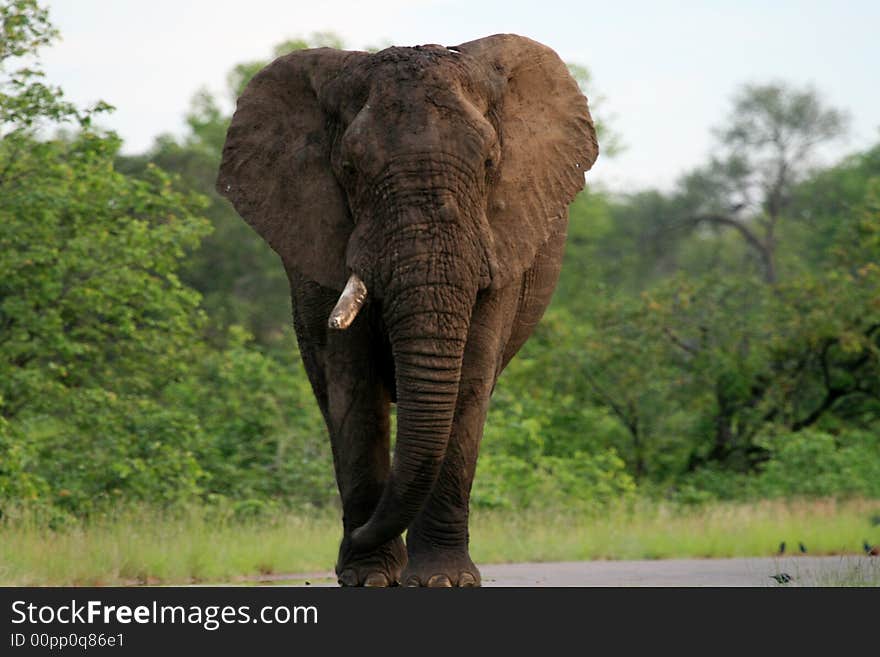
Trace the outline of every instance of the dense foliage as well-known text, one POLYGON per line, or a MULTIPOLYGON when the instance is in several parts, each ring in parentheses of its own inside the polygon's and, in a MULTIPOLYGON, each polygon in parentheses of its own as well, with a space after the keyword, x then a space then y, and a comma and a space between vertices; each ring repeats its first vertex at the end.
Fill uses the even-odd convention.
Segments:
POLYGON ((3 5, 4 50, 2 54, 2 140, 0 146, 0 503, 30 502, 82 515, 130 500, 163 504, 201 499, 228 500, 246 509, 283 499, 325 504, 333 492, 332 474, 319 416, 313 411, 310 388, 289 355, 284 365, 258 350, 245 330, 203 312, 202 295, 181 279, 182 270, 212 227, 203 216, 208 201, 150 162, 134 177, 117 169, 119 138, 92 128, 91 116, 105 105, 81 112, 65 101, 60 90, 45 86, 34 68, 15 68, 16 60, 54 36, 45 14, 35 3, 22 0, 3 5), (47 140, 40 138, 37 128, 63 124, 74 131, 47 140))
MULTIPOLYGON (((845 131, 845 114, 824 105, 819 92, 780 85, 751 85, 740 90, 708 163, 684 175, 673 192, 647 190, 621 196, 591 187, 574 202, 566 259, 557 295, 538 331, 498 383, 488 423, 472 499, 481 507, 598 506, 639 493, 695 502, 715 498, 851 495, 880 497, 880 144, 824 169, 806 167, 817 146, 845 131)), ((33 0, 0 2, 0 367, 0 510, 11 504, 39 505, 57 514, 88 514, 135 500, 164 505, 203 500, 251 513, 276 505, 325 505, 335 502, 332 463, 322 421, 295 349, 285 277, 276 257, 212 189, 229 115, 221 101, 203 90, 195 97, 184 137, 163 136, 141 157, 120 157, 118 137, 93 128, 93 116, 109 107, 75 108, 26 59, 56 36, 43 9, 33 0), (66 128, 47 140, 47 129, 66 128)), ((236 66, 228 79, 232 98, 263 63, 236 66)), ((331 34, 280 45, 278 52, 325 43, 339 45, 331 34)), ((586 71, 574 69, 588 87, 586 71)))

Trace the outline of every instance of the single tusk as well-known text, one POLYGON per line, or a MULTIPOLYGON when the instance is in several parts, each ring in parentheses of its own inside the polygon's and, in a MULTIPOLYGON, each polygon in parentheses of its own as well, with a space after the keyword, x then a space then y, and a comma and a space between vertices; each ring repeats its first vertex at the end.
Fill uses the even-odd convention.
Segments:
POLYGON ((356 274, 352 274, 349 279, 336 305, 330 315, 328 323, 329 328, 339 330, 345 330, 351 325, 367 298, 367 289, 364 283, 356 274))

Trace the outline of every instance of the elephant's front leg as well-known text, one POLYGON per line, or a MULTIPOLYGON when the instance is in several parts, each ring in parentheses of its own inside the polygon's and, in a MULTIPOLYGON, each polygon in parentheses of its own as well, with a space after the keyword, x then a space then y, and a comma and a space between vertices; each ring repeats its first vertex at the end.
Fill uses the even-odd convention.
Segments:
POLYGON ((497 292, 481 294, 473 312, 463 363, 458 399, 450 439, 440 474, 429 499, 407 532, 408 563, 400 581, 406 586, 480 586, 480 574, 469 554, 469 498, 491 393, 500 370, 503 348, 510 335, 510 320, 516 312, 518 288, 507 288, 497 292))
POLYGON ((370 517, 377 504, 390 470, 389 441, 389 395, 386 383, 388 376, 382 368, 385 350, 373 327, 373 309, 367 307, 347 331, 327 330, 327 320, 339 294, 292 275, 294 321, 302 359, 330 434, 335 472, 343 509, 343 537, 335 569, 341 585, 348 586, 382 586, 395 585, 406 562, 406 549, 400 536, 365 554, 354 554, 348 547, 350 533, 370 517))
POLYGON ((400 536, 367 553, 353 553, 348 547, 348 539, 352 531, 366 522, 374 511, 389 474, 389 396, 374 362, 374 345, 358 344, 356 332, 330 337, 326 356, 328 383, 328 425, 331 437, 337 481, 343 508, 343 539, 336 566, 339 583, 344 586, 383 586, 396 585, 406 561, 405 546, 400 536), (336 341, 345 342, 344 346, 333 346, 336 341))

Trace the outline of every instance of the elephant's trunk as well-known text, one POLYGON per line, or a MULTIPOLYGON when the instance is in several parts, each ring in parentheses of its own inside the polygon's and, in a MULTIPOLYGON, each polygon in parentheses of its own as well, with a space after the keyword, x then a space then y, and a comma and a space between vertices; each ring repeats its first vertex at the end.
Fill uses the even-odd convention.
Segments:
POLYGON ((458 395, 461 366, 471 311, 477 290, 465 291, 456 286, 423 284, 390 296, 385 312, 396 370, 397 404, 397 436, 393 465, 383 493, 371 518, 351 534, 352 549, 369 550, 401 534, 412 522, 430 494, 440 471, 449 439, 458 395))

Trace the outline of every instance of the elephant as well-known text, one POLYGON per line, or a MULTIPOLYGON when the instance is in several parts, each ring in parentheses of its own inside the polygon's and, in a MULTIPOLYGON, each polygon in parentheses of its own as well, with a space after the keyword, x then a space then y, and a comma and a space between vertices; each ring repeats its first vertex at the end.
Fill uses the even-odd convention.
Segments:
POLYGON ((278 58, 255 75, 241 93, 227 133, 215 187, 279 256, 290 283, 294 328, 302 360, 329 434, 342 509, 342 537, 335 569, 341 586, 480 586, 480 574, 469 553, 469 498, 491 394, 502 371, 530 335, 550 301, 559 276, 568 222, 568 209, 600 151, 586 98, 554 50, 518 34, 498 34, 454 46, 391 47, 375 53, 324 48, 295 51, 278 58), (396 433, 392 459, 389 408, 396 403, 396 433))

